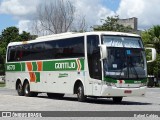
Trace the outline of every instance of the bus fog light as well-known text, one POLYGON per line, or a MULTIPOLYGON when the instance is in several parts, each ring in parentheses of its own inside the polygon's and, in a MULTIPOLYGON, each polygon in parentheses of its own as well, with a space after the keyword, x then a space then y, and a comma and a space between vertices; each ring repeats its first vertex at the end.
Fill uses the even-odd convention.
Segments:
POLYGON ((108 86, 116 86, 115 83, 106 82, 105 84, 108 86))

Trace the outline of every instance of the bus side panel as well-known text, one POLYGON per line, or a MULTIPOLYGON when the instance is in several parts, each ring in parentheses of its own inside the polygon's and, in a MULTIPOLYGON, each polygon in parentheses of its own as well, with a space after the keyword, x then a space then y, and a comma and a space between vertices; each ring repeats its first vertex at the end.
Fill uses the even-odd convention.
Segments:
POLYGON ((15 77, 15 73, 11 72, 6 72, 6 76, 5 80, 6 84, 6 88, 13 89, 15 89, 16 80, 15 77))
MULTIPOLYGON (((59 75, 63 73, 60 72, 60 73, 56 71, 48 71, 50 72, 46 72, 46 76, 47 80, 45 80, 45 82, 47 86, 47 92, 54 93, 61 93, 65 92, 61 90, 64 89, 63 86, 64 85, 60 83, 63 82, 64 78, 63 79, 64 76, 59 75)), ((65 78, 66 80, 66 77, 65 78)))
POLYGON ((84 72, 85 76, 85 95, 87 95, 92 96, 93 94, 93 89, 92 91, 93 85, 93 83, 90 78, 89 73, 90 72, 84 72))
POLYGON ((84 82, 84 77, 83 72, 73 71, 68 72, 66 71, 56 71, 52 72, 48 72, 47 75, 47 92, 59 93, 72 94, 73 94, 73 91, 76 80, 81 80, 83 84, 84 82))
POLYGON ((37 74, 37 78, 38 78, 36 82, 30 84, 32 84, 32 90, 34 90, 36 92, 47 92, 47 91, 49 87, 47 84, 47 81, 46 72, 42 72, 44 71, 38 73, 40 74, 37 74), (38 77, 38 75, 39 75, 39 76, 38 77))
POLYGON ((72 81, 71 76, 74 75, 74 72, 63 71, 59 72, 61 71, 57 72, 56 70, 56 75, 57 75, 55 79, 56 79, 57 85, 56 89, 57 87, 57 92, 60 93, 73 93, 71 89, 70 88, 71 82, 75 80, 73 80, 72 81))

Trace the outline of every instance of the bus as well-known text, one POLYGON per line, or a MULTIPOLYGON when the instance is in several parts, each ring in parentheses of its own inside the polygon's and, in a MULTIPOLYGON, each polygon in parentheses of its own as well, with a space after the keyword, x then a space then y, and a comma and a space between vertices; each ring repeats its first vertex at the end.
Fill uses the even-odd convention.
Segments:
MULTIPOLYGON (((116 32, 92 32, 76 33, 68 32, 64 33, 39 37, 34 40, 19 42, 15 42, 9 43, 7 48, 6 59, 6 87, 17 90, 18 95, 23 96, 27 96, 31 97, 36 96, 40 93, 47 93, 48 97, 51 98, 63 97, 66 94, 76 94, 78 101, 82 102, 86 100, 87 97, 106 98, 112 98, 114 102, 122 102, 123 97, 132 96, 144 96, 147 83, 147 63, 146 59, 145 50, 140 36, 135 34, 116 32)), ((151 50, 152 56, 152 60, 147 62, 151 62, 155 60, 156 56, 156 52, 154 48, 146 48, 151 50)))

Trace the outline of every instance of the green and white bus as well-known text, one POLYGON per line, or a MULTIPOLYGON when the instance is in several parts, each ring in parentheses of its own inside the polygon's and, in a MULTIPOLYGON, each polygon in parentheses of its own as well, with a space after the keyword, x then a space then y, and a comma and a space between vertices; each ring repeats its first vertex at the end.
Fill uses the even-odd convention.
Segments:
MULTIPOLYGON (((66 94, 77 94, 78 101, 84 101, 88 97, 104 97, 113 98, 113 102, 121 102, 123 97, 132 96, 144 96, 146 87, 147 79, 147 69, 145 51, 141 39, 140 35, 126 33, 114 32, 96 32, 74 33, 68 32, 70 33, 65 33, 59 34, 40 37, 34 40, 27 41, 21 42, 15 42, 9 43, 7 50, 6 57, 6 86, 12 89, 16 89, 20 96, 36 96, 40 93, 47 93, 48 97, 52 98, 55 97, 62 97, 66 94)), ((151 61, 155 60, 156 54, 155 49, 148 48, 152 50, 152 60, 151 61)))

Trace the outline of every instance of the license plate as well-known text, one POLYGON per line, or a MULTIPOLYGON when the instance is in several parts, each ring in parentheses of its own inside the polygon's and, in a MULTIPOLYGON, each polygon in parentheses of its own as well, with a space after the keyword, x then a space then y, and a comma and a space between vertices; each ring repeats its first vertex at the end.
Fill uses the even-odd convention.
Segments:
POLYGON ((132 92, 131 90, 125 90, 124 93, 129 94, 133 93, 132 92))

